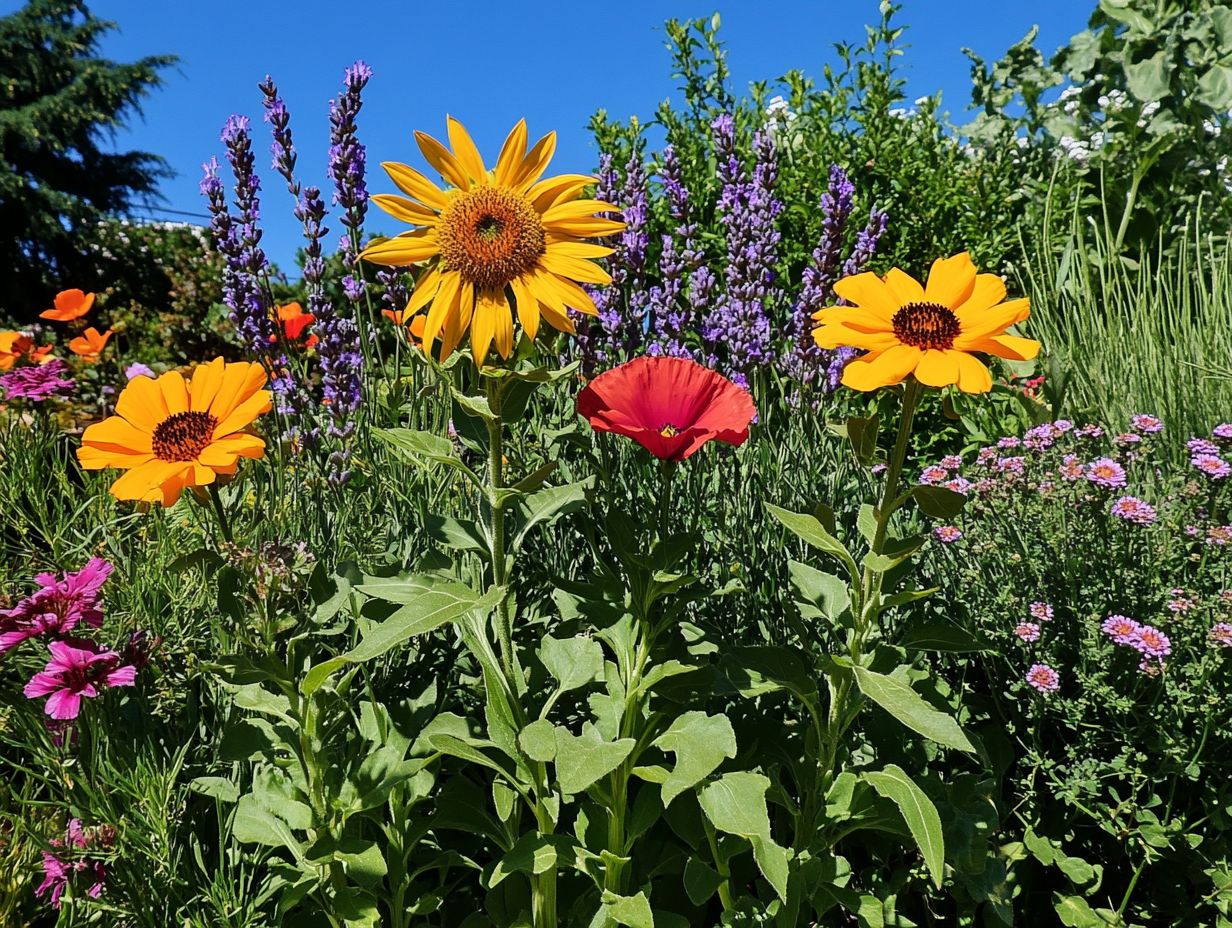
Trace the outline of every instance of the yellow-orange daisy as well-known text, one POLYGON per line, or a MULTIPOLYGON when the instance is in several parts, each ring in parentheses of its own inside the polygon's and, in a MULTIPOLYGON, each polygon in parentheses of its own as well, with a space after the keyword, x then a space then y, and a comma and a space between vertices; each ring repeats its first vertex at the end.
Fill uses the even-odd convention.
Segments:
POLYGON ((116 403, 116 415, 85 429, 77 456, 84 469, 120 468, 126 471, 109 489, 116 498, 173 504, 184 489, 209 485, 220 475, 234 475, 240 458, 262 458, 265 441, 247 430, 257 417, 271 409, 271 393, 264 388, 267 374, 255 363, 227 363, 220 358, 196 368, 189 383, 179 372, 168 372, 157 378, 135 377, 127 383, 116 403))
POLYGON ((841 279, 834 286, 835 294, 853 305, 829 307, 818 311, 813 318, 820 324, 813 332, 818 346, 825 348, 849 347, 868 351, 845 366, 842 384, 864 392, 899 383, 910 374, 924 385, 936 387, 955 385, 964 392, 983 393, 992 388, 991 372, 975 354, 986 354, 1014 360, 1029 360, 1037 356, 1040 346, 1037 341, 1007 334, 1009 327, 1029 317, 1029 299, 1006 300, 1006 287, 998 275, 979 274, 966 252, 934 262, 925 286, 895 267, 884 278, 868 272, 841 279))
POLYGON ((455 349, 469 329, 473 359, 481 366, 493 344, 502 358, 510 356, 513 346, 513 303, 524 333, 533 340, 542 318, 559 331, 574 332, 568 308, 595 316, 597 307, 578 283, 607 284, 612 278, 592 260, 610 254, 612 249, 582 239, 615 234, 624 224, 595 214, 616 210, 611 204, 579 197, 594 178, 573 174, 541 179, 556 148, 555 132, 547 134, 527 152, 527 131, 524 119, 511 130, 492 170, 488 171, 471 137, 457 120, 448 117, 448 135, 452 150, 423 132, 414 133, 422 153, 450 186, 443 190, 409 165, 389 162, 383 165, 396 186, 409 197, 377 195, 371 199, 391 216, 420 228, 369 246, 361 255, 370 262, 387 266, 426 264, 404 313, 407 319, 427 305, 423 344, 428 350, 439 337, 442 361, 455 349))

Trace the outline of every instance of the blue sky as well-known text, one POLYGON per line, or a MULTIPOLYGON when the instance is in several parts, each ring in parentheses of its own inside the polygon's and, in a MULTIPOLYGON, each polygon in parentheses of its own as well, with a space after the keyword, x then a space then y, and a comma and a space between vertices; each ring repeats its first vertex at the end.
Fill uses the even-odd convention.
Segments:
MULTIPOLYGON (((590 113, 602 106, 614 117, 652 116, 657 104, 674 93, 662 24, 665 19, 707 16, 719 9, 735 88, 798 68, 818 78, 837 41, 863 42, 864 24, 878 19, 877 0, 838 0, 661 2, 625 0, 604 4, 548 0, 532 3, 473 0, 466 3, 297 0, 213 0, 209 3, 157 2, 153 0, 93 0, 93 13, 120 24, 104 45, 104 54, 121 61, 152 54, 176 54, 182 61, 145 105, 145 117, 119 136, 117 144, 161 153, 178 175, 163 186, 167 209, 204 213, 198 189, 201 161, 222 151, 217 135, 229 113, 246 113, 254 119, 259 167, 268 167, 268 139, 256 83, 272 73, 289 105, 304 180, 329 188, 324 172, 328 141, 327 102, 337 91, 344 66, 361 57, 375 69, 359 124, 368 149, 373 193, 390 188, 377 163, 397 159, 423 166, 411 138, 416 127, 443 138, 445 113, 452 113, 470 129, 485 156, 493 158, 510 125, 525 114, 533 137, 556 128, 560 141, 553 167, 560 171, 591 171, 597 155, 585 126, 590 113)), ((962 122, 968 101, 969 65, 961 50, 966 45, 991 61, 1037 23, 1042 47, 1049 52, 1083 28, 1094 2, 1060 0, 1008 3, 991 0, 907 0, 900 18, 910 47, 901 62, 911 98, 942 90, 944 106, 962 122)), ((293 273, 298 229, 282 179, 267 171, 264 184, 265 244, 272 259, 293 273)), ((0 11, 8 13, 20 4, 0 0, 0 11)), ((382 230, 378 219, 368 231, 382 230)))

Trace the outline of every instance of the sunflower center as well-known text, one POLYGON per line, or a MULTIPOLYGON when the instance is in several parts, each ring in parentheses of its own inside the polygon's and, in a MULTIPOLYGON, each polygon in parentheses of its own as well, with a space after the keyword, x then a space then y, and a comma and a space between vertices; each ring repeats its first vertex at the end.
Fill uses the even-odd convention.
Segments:
POLYGON ((677 437, 680 433, 679 429, 675 426, 671 424, 664 424, 660 431, 660 435, 668 438, 677 437))
POLYGON ((505 188, 485 186, 457 194, 442 212, 438 229, 439 246, 446 269, 459 272, 463 280, 483 289, 500 289, 533 267, 545 252, 546 232, 538 213, 527 199, 505 188))
POLYGON ((903 344, 922 349, 950 349, 961 330, 959 320, 951 309, 933 302, 912 302, 904 305, 893 315, 892 322, 894 335, 903 344))
POLYGON ((155 456, 162 461, 175 462, 194 460, 211 442, 218 420, 212 415, 203 411, 191 411, 172 414, 158 425, 153 432, 152 447, 155 456))

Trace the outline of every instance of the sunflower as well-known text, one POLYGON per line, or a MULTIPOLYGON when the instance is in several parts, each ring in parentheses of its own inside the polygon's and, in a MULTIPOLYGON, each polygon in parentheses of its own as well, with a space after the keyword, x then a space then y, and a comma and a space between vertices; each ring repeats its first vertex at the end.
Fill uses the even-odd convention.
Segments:
POLYGON ((120 500, 138 500, 172 505, 186 487, 196 488, 213 483, 217 476, 235 474, 239 457, 260 458, 264 456, 264 440, 246 430, 254 420, 271 408, 271 393, 265 389, 266 375, 260 365, 251 363, 227 363, 221 358, 197 367, 188 383, 179 372, 168 372, 155 379, 139 375, 128 382, 116 402, 116 415, 85 429, 77 456, 84 469, 120 468, 126 471, 111 487, 110 493, 120 500))
POLYGON ((612 278, 591 260, 613 253, 611 248, 581 241, 586 237, 612 235, 625 227, 623 223, 595 215, 617 209, 609 203, 578 198, 594 178, 570 173, 540 180, 555 150, 556 133, 548 133, 527 152, 527 128, 523 119, 510 131, 492 171, 488 171, 471 137, 457 120, 448 117, 448 135, 452 151, 430 136, 416 130, 416 140, 423 154, 449 185, 444 191, 419 172, 401 163, 383 163, 394 184, 411 198, 378 194, 371 199, 391 216, 420 228, 370 246, 361 255, 372 263, 393 267, 426 264, 404 313, 406 319, 428 305, 424 336, 426 350, 439 338, 442 360, 453 352, 469 328, 473 358, 481 367, 491 346, 505 359, 514 348, 511 300, 527 338, 535 338, 542 317, 561 332, 575 331, 566 309, 597 315, 596 306, 579 283, 608 284, 612 278))
POLYGON ((1007 328, 1029 317, 1029 299, 1006 300, 1006 286, 996 274, 979 274, 966 252, 934 262, 925 287, 896 267, 883 278, 868 272, 841 279, 833 286, 836 295, 853 305, 824 308, 812 316, 819 324, 813 336, 821 348, 849 347, 868 351, 845 366, 842 384, 864 392, 899 383, 911 373, 923 385, 938 387, 954 385, 966 393, 986 393, 992 386, 991 374, 976 352, 1013 360, 1031 360, 1040 350, 1038 341, 1006 334, 1007 328))

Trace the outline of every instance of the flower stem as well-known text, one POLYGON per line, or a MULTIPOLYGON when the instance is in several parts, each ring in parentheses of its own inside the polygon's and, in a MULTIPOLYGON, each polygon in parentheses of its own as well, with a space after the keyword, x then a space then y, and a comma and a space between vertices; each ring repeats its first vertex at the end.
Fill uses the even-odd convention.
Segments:
POLYGON ((230 525, 216 484, 209 484, 208 490, 224 541, 229 544, 233 543, 233 538, 230 525))
MULTIPOLYGON (((502 588, 507 582, 506 546, 503 501, 500 495, 504 480, 503 423, 501 412, 501 387, 499 381, 490 378, 486 384, 487 400, 494 416, 486 421, 489 437, 489 471, 488 492, 489 526, 494 585, 502 588)), ((497 634, 503 668, 513 693, 517 692, 512 634, 512 623, 507 592, 498 605, 497 634)))

